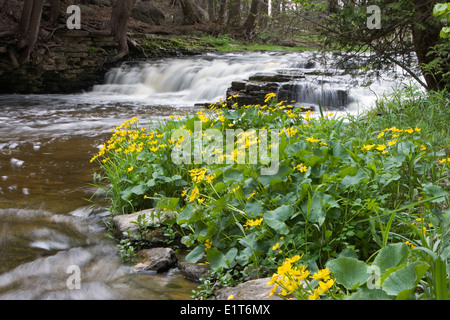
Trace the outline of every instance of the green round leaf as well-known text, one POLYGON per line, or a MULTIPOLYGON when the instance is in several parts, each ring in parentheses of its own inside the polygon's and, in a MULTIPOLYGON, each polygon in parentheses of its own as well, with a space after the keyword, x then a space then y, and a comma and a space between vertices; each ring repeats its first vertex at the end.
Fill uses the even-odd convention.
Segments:
POLYGON ((356 259, 347 257, 342 257, 329 261, 326 265, 334 275, 337 282, 343 285, 346 289, 350 290, 354 290, 363 284, 368 280, 371 275, 369 268, 365 263, 356 259))

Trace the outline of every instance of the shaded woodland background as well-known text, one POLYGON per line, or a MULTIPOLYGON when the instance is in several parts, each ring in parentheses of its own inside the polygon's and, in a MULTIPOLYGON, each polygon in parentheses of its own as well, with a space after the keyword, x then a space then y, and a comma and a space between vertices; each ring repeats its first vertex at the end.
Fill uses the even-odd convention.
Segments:
POLYGON ((0 43, 9 46, 11 59, 20 65, 28 61, 36 45, 46 46, 45 42, 59 29, 67 28, 66 21, 69 15, 66 11, 69 5, 78 4, 81 9, 81 28, 92 35, 113 36, 118 46, 115 58, 119 59, 129 54, 129 46, 136 44, 127 32, 146 34, 150 33, 183 34, 194 35, 197 31, 216 37, 223 35, 248 41, 282 44, 294 44, 309 41, 329 51, 351 53, 346 56, 347 61, 357 59, 365 61, 367 73, 375 73, 386 68, 401 67, 427 90, 439 90, 450 87, 450 42, 439 37, 440 30, 447 23, 433 17, 433 7, 440 1, 432 0, 401 0, 397 1, 383 0, 316 0, 312 1, 294 0, 158 0, 148 1, 126 0, 0 0, 0 43), (370 5, 376 5, 382 10, 380 29, 367 28, 368 15, 366 8, 370 5))
POLYGON ((272 3, 270 18, 268 0, 168 0, 148 1, 126 0, 76 0, 72 1, 60 0, 0 0, 0 40, 15 44, 19 64, 26 62, 38 40, 40 33, 53 32, 58 29, 66 27, 66 19, 71 15, 66 12, 68 6, 75 4, 81 6, 82 28, 95 35, 113 35, 119 45, 118 56, 128 55, 128 46, 127 31, 131 28, 138 32, 185 33, 195 29, 216 36, 223 34, 227 34, 247 40, 254 40, 265 41, 269 36, 276 39, 278 34, 284 33, 283 39, 287 39, 289 29, 298 29, 300 21, 298 11, 301 5, 292 3, 288 5, 282 0, 277 0, 272 3))

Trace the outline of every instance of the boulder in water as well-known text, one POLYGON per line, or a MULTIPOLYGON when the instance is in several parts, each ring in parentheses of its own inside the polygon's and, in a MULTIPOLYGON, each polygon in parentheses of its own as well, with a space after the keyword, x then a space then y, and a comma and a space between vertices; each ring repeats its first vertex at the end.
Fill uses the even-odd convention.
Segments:
POLYGON ((218 300, 227 300, 231 295, 234 300, 284 300, 276 295, 269 296, 272 287, 267 286, 267 284, 271 278, 270 277, 247 281, 234 287, 229 287, 221 289, 215 291, 213 299, 218 300))
POLYGON ((184 276, 186 278, 193 281, 200 281, 201 278, 207 275, 208 275, 210 269, 210 265, 205 263, 198 263, 178 262, 178 267, 180 271, 184 276))
POLYGON ((130 214, 120 215, 115 216, 112 220, 112 226, 118 239, 130 238, 132 240, 139 238, 140 242, 146 242, 147 247, 155 247, 156 245, 163 244, 167 240, 163 232, 159 227, 161 223, 169 219, 173 218, 173 214, 170 212, 165 212, 160 209, 149 209, 130 214), (141 221, 141 225, 139 225, 139 221, 141 221), (145 230, 141 229, 145 226, 145 230))
POLYGON ((135 271, 145 271, 166 272, 171 268, 176 266, 178 260, 176 254, 172 249, 168 248, 162 248, 158 247, 158 248, 145 249, 138 252, 136 256, 140 262, 135 266, 135 271))

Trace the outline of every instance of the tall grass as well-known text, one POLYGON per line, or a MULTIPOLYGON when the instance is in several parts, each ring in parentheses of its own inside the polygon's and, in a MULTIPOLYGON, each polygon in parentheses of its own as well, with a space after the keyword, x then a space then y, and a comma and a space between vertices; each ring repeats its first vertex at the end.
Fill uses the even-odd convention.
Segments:
POLYGON ((427 137, 427 141, 432 149, 449 153, 450 149, 450 95, 447 91, 433 92, 424 92, 420 89, 416 87, 410 86, 403 90, 396 91, 388 96, 384 96, 378 103, 376 108, 359 117, 350 117, 350 124, 347 128, 350 136, 356 136, 363 139, 368 137, 375 132, 378 132, 384 128, 397 127, 417 127, 421 128, 423 136, 427 137))

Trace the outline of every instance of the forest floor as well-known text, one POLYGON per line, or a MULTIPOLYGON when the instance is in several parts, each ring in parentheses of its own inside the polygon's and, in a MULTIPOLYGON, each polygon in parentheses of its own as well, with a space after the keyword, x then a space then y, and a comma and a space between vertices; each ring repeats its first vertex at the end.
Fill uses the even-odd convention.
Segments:
MULTIPOLYGON (((152 35, 165 38, 181 40, 181 42, 194 38, 198 40, 202 39, 200 46, 215 48, 219 50, 258 50, 262 49, 273 50, 284 50, 286 49, 299 50, 318 47, 315 43, 306 39, 303 41, 283 41, 276 37, 263 41, 257 38, 251 39, 242 38, 241 33, 235 30, 226 30, 220 25, 216 23, 210 22, 202 24, 186 25, 181 25, 173 22, 173 16, 178 7, 171 2, 166 0, 153 0, 152 4, 159 8, 165 13, 166 21, 161 25, 152 25, 135 19, 130 17, 128 24, 129 33, 132 38, 144 35, 152 35), (218 38, 222 41, 213 41, 218 38)), ((99 30, 104 29, 110 18, 112 10, 110 6, 89 5, 82 7, 81 19, 82 25, 99 30)), ((0 31, 17 28, 21 15, 22 7, 22 3, 18 1, 11 1, 6 12, 0 16, 0 31)), ((43 21, 42 26, 44 30, 40 35, 38 42, 46 38, 45 35, 54 31, 54 28, 64 28, 68 14, 64 15, 66 6, 73 4, 73 1, 62 0, 60 16, 56 27, 46 27, 43 21)), ((48 18, 50 6, 45 4, 42 16, 45 21, 48 18)), ((0 44, 7 44, 15 40, 2 38, 0 44)), ((188 45, 192 41, 187 41, 188 45)))

